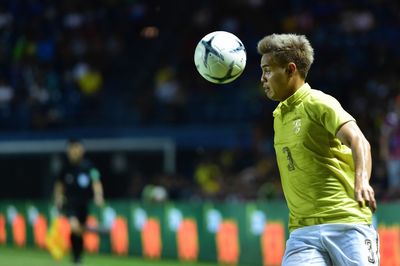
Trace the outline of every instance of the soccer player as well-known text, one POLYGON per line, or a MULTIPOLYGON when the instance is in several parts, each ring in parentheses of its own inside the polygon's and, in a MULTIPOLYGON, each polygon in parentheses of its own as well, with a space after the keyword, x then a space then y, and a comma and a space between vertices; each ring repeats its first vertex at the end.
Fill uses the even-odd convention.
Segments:
POLYGON ((284 193, 289 209, 289 228, 290 236, 287 243, 282 265, 288 266, 311 265, 379 265, 379 242, 377 233, 372 225, 372 214, 377 207, 373 189, 369 183, 372 168, 370 145, 352 116, 342 108, 341 104, 333 97, 311 87, 305 80, 314 58, 313 48, 305 36, 293 34, 274 34, 263 37, 258 43, 257 50, 261 56, 262 84, 268 98, 279 102, 273 113, 274 121, 274 145, 284 193))
POLYGON ((88 159, 84 158, 85 150, 83 144, 78 140, 73 139, 68 141, 66 149, 67 161, 61 173, 57 178, 54 190, 55 203, 57 207, 61 209, 69 219, 71 230, 70 241, 71 239, 71 250, 72 260, 75 265, 80 265, 82 259, 83 249, 83 234, 85 230, 85 225, 90 201, 93 195, 96 206, 101 206, 104 204, 103 191, 99 172, 88 159))

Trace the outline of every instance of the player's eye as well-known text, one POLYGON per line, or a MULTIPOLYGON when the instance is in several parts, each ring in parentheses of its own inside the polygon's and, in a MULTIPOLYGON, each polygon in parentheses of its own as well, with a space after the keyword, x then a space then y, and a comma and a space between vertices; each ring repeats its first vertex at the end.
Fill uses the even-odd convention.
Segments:
POLYGON ((271 70, 269 69, 264 69, 263 72, 264 70, 264 75, 268 77, 272 76, 271 75, 271 70))

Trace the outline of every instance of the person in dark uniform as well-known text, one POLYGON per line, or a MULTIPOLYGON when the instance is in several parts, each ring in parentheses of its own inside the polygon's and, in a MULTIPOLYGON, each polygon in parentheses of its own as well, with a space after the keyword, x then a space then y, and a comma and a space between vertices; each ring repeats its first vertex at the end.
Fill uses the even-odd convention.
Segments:
POLYGON ((100 173, 89 160, 84 157, 85 151, 83 144, 78 140, 72 139, 67 142, 66 152, 67 160, 60 175, 57 178, 54 189, 55 205, 68 217, 71 230, 70 241, 71 239, 71 250, 72 260, 75 265, 80 265, 83 253, 83 234, 85 230, 85 225, 88 212, 89 204, 92 198, 97 206, 103 206, 104 202, 102 184, 100 180, 100 173))

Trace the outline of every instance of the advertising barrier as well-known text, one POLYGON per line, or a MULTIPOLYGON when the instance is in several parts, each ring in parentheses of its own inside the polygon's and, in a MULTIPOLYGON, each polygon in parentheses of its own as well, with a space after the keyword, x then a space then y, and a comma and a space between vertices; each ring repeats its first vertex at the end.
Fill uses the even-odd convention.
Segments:
MULTIPOLYGON (((111 253, 121 256, 134 256, 158 260, 164 258, 186 261, 200 261, 217 262, 222 265, 258 265, 269 266, 280 265, 288 235, 287 227, 288 211, 285 203, 280 201, 272 202, 254 202, 236 203, 210 202, 196 203, 178 202, 156 203, 144 203, 136 201, 111 201, 103 208, 92 207, 86 226, 93 228, 100 228, 103 233, 99 234, 89 231, 84 236, 84 245, 87 253, 111 253)), ((43 201, 1 201, 0 206, 0 245, 8 245, 22 248, 28 246, 46 249, 46 236, 49 235, 51 225, 57 220, 59 234, 58 239, 69 249, 69 226, 67 221, 51 203, 43 201)), ((379 231, 381 243, 381 265, 400 265, 400 207, 396 204, 381 204, 374 218, 374 222, 379 231)))

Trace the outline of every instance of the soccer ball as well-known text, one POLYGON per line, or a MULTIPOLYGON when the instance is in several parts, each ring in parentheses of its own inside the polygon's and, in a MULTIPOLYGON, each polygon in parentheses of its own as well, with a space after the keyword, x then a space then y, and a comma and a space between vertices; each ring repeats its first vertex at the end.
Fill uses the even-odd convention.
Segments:
POLYGON ((238 37, 231 33, 224 31, 216 31, 206 35, 200 40, 195 49, 194 58, 195 65, 199 73, 207 80, 213 83, 222 84, 231 82, 239 77, 245 68, 246 62, 246 53, 244 45, 238 37))

